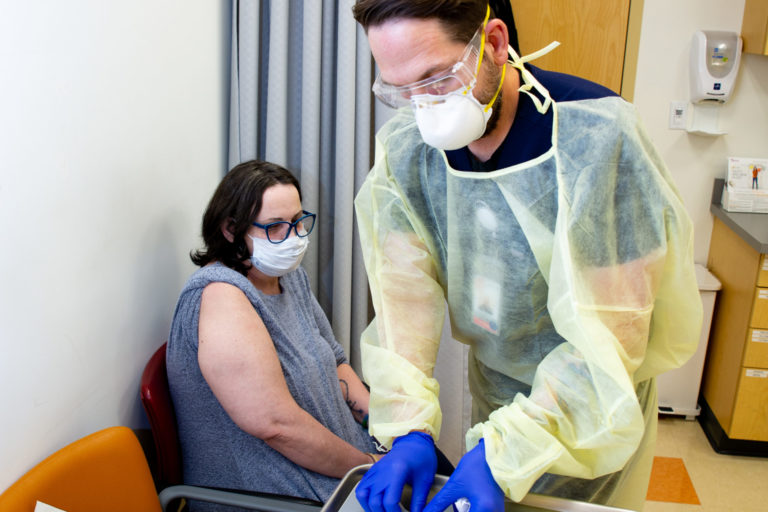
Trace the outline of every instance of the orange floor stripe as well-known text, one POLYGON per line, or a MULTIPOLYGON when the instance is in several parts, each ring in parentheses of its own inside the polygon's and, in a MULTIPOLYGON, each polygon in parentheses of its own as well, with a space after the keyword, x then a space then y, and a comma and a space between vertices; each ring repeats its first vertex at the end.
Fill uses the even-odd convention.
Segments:
POLYGON ((654 457, 650 482, 646 499, 652 501, 668 502, 699 505, 700 502, 682 459, 667 457, 654 457))

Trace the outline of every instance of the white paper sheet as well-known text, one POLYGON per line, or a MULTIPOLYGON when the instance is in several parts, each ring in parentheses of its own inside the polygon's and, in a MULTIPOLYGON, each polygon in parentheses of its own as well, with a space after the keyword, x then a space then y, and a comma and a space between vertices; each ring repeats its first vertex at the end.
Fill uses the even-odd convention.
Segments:
POLYGON ((36 503, 36 508, 35 506, 34 512, 67 512, 60 509, 52 506, 42 502, 38 501, 36 503))

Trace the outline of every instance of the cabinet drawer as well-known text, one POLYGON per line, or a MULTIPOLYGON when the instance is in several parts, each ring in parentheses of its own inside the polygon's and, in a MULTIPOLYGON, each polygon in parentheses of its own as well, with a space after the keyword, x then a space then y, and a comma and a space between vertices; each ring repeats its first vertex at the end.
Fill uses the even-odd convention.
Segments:
POLYGON ((768 369, 768 330, 754 329, 750 329, 747 336, 744 359, 743 365, 747 367, 768 369))
POLYGON ((758 275, 757 286, 764 287, 768 287, 768 255, 764 254, 761 257, 760 270, 758 275))
POLYGON ((761 329, 768 329, 768 288, 756 288, 750 327, 761 329))
POLYGON ((740 439, 758 441, 768 441, 768 369, 742 368, 730 431, 727 434, 733 439, 740 439))

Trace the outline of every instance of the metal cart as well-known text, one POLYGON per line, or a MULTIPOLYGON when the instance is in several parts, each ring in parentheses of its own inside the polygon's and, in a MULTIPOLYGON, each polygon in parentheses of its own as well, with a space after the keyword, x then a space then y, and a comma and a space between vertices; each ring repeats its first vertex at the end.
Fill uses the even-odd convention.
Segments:
MULTIPOLYGON (((568 512, 629 512, 624 509, 534 494, 529 494, 519 503, 506 500, 505 512, 541 512, 545 511, 568 512)), ((323 507, 320 512, 364 512, 354 495, 354 489, 371 465, 370 464, 353 468, 342 480, 332 495, 323 507)), ((436 493, 447 481, 447 476, 437 475, 431 491, 430 497, 436 493)), ((402 503, 410 503, 410 489, 407 485, 403 494, 402 503)), ((401 510, 406 511, 408 510, 401 503, 401 510)))

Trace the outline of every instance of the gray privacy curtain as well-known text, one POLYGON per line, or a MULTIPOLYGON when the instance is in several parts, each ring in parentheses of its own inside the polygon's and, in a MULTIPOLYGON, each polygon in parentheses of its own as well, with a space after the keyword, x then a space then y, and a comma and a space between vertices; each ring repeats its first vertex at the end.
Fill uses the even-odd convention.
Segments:
POLYGON ((229 166, 254 158, 275 162, 293 171, 301 183, 304 208, 319 215, 303 265, 309 274, 313 290, 330 320, 336 337, 345 348, 355 368, 359 370, 359 337, 368 322, 368 289, 353 212, 353 198, 370 168, 372 146, 372 61, 365 34, 354 21, 350 10, 355 0, 232 0, 232 41, 229 166))

